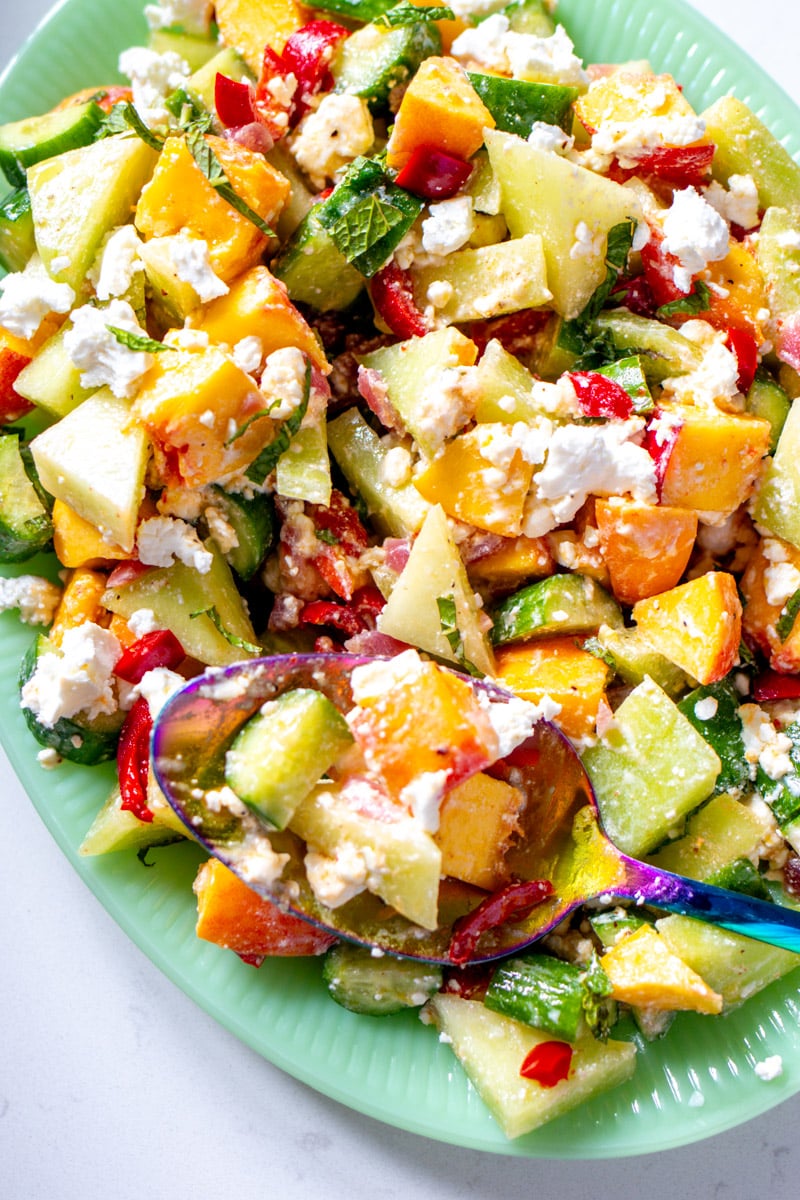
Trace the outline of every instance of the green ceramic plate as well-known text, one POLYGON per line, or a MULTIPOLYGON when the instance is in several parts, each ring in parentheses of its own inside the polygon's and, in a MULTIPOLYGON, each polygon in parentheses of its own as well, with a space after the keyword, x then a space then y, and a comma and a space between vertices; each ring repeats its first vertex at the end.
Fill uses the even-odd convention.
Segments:
MULTIPOLYGON (((76 869, 131 938, 186 992, 239 1037, 278 1066, 331 1097, 390 1124, 457 1145, 531 1157, 613 1157, 666 1149, 717 1133, 757 1115, 800 1090, 800 1011, 797 973, 767 990, 734 1014, 715 1020, 679 1016, 666 1040, 643 1051, 632 1083, 513 1144, 507 1143, 462 1074, 449 1049, 412 1015, 382 1020, 354 1016, 333 1004, 323 990, 315 962, 268 962, 257 972, 228 953, 195 939, 191 885, 198 859, 192 846, 169 847, 155 853, 156 869, 145 869, 134 856, 116 855, 104 860, 80 860, 75 852, 109 786, 110 773, 68 767, 46 774, 35 761, 36 748, 20 715, 16 679, 19 663, 32 634, 7 615, 0 618, 0 727, 7 752, 47 826, 76 869), (753 1064, 776 1052, 784 1058, 783 1076, 769 1084, 758 1081, 753 1064)), ((595 62, 648 57, 657 70, 674 73, 697 109, 733 88, 796 153, 800 148, 800 114, 783 93, 726 38, 680 0, 561 0, 560 14, 584 57, 595 62)), ((145 36, 140 0, 63 0, 0 81, 0 120, 7 121, 41 110, 75 89, 112 81, 118 51, 145 36)))

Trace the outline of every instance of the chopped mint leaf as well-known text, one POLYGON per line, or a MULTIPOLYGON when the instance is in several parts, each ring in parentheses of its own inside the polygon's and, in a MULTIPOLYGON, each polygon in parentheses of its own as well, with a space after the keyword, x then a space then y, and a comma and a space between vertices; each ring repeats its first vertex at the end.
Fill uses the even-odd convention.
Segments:
POLYGON ((586 323, 592 321, 603 308, 627 262, 631 250, 636 224, 633 220, 627 220, 612 227, 608 234, 606 256, 606 278, 597 288, 577 319, 586 323))
POLYGON ((616 672, 617 666, 615 656, 595 637, 590 637, 584 641, 583 648, 595 657, 606 663, 612 670, 616 672))
POLYGON ((281 456, 288 449, 295 434, 299 429, 309 405, 311 382, 311 365, 309 360, 306 367, 303 397, 299 406, 282 424, 272 442, 266 446, 246 470, 246 477, 260 486, 275 468, 281 456))
POLYGON ((330 235, 340 254, 368 279, 379 270, 411 227, 424 207, 422 200, 388 181, 382 161, 362 157, 354 160, 333 192, 318 208, 320 222, 330 235))
POLYGON ((483 673, 471 662, 466 657, 462 633, 457 624, 457 608, 453 593, 437 597, 437 605, 441 629, 452 651, 457 662, 473 677, 483 677, 483 673))
POLYGON ((160 353, 170 348, 144 334, 139 334, 107 324, 106 329, 113 335, 119 344, 133 351, 152 353, 160 353))
POLYGON ((269 416, 273 410, 280 401, 276 401, 270 408, 259 410, 246 419, 247 420, 237 427, 231 436, 226 440, 224 444, 226 448, 243 436, 243 435, 255 421, 269 416))
POLYGON ((274 237, 274 231, 234 190, 218 158, 204 136, 205 130, 195 123, 187 129, 186 143, 196 163, 205 177, 223 199, 267 236, 274 237))
POLYGON ((635 412, 640 413, 652 411, 654 407, 653 400, 642 366, 641 359, 638 355, 632 355, 596 369, 596 373, 604 376, 616 382, 630 397, 635 412))
POLYGON ((800 611, 800 588, 786 601, 783 607, 778 621, 776 625, 776 632, 781 642, 785 642, 792 630, 797 616, 800 611))
POLYGON ((375 18, 373 22, 377 27, 393 28, 417 24, 421 22, 454 19, 455 15, 451 8, 444 6, 417 6, 406 0, 402 1, 375 18))
POLYGON ((682 315, 696 315, 708 311, 710 305, 711 293, 707 285, 701 281, 696 281, 693 291, 686 296, 658 307, 655 313, 658 317, 665 320, 673 316, 682 315))
POLYGON ((616 1020, 617 1012, 616 1003, 609 998, 613 989, 609 978, 601 965, 597 954, 593 951, 589 964, 582 977, 584 991, 582 1005, 586 1021, 594 1036, 603 1042, 607 1041, 612 1027, 616 1020))
POLYGON ((165 138, 157 134, 146 125, 132 103, 127 100, 114 105, 101 124, 96 135, 96 141, 104 138, 132 132, 153 149, 160 152, 163 147, 165 138))
POLYGON ((207 616, 221 635, 232 645, 249 653, 259 656, 263 655, 264 647, 249 642, 232 633, 224 627, 216 607, 212 605, 189 614, 192 619, 202 616, 207 616))

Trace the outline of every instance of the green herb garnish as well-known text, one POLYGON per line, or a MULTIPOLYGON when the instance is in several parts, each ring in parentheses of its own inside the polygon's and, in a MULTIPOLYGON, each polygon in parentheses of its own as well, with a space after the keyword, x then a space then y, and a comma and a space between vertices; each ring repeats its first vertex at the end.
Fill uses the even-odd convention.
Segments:
POLYGON ((457 624, 457 607, 453 593, 438 597, 436 601, 439 615, 441 629, 457 662, 470 676, 483 678, 483 674, 476 666, 467 659, 464 645, 463 636, 457 624))
POLYGON ((217 630, 225 639, 230 644, 249 653, 259 656, 263 654, 264 650, 263 646, 257 645, 237 636, 225 628, 215 605, 195 611, 190 614, 191 619, 206 615, 212 622, 217 630))
POLYGON ((711 294, 709 287, 701 281, 696 281, 693 291, 686 296, 660 306, 656 310, 656 316, 665 320, 673 316, 682 315, 696 315, 708 311, 710 306, 711 294))
POLYGON ((251 482, 261 485, 277 465, 280 458, 288 449, 295 434, 299 429, 309 405, 311 384, 311 365, 309 361, 306 367, 303 396, 300 405, 282 424, 272 442, 266 446, 246 470, 245 475, 251 482))
POLYGON ((160 353, 170 348, 144 334, 140 334, 107 324, 106 329, 114 336, 118 343, 133 351, 151 353, 160 353))
POLYGON ((442 20, 454 19, 455 15, 451 8, 444 6, 416 6, 407 0, 402 1, 375 18, 373 24, 379 27, 392 28, 442 20))

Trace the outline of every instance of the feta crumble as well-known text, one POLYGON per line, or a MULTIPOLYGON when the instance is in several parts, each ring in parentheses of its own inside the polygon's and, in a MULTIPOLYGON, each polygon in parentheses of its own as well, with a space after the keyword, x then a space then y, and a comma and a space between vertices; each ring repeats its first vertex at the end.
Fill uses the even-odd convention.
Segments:
POLYGON ((305 390, 306 360, 301 350, 295 347, 284 347, 272 352, 266 359, 260 383, 260 389, 267 402, 267 407, 272 417, 278 420, 285 420, 301 406, 305 390))
POLYGON ((690 145, 700 140, 705 134, 705 121, 694 114, 682 116, 648 116, 629 121, 603 121, 593 136, 591 146, 595 154, 616 157, 624 169, 634 168, 640 160, 654 149, 664 146, 679 146, 690 145))
POLYGON ((260 368, 263 356, 263 341, 256 335, 248 335, 234 344, 232 353, 234 361, 241 370, 250 375, 255 375, 260 368))
POLYGON ((710 261, 719 261, 727 255, 729 247, 729 230, 725 221, 719 214, 700 194, 695 187, 689 187, 675 192, 672 204, 663 220, 663 249, 677 258, 680 262, 673 270, 674 282, 682 292, 687 293, 691 290, 693 276, 706 267, 710 261))
POLYGON ((146 672, 132 690, 131 699, 142 697, 146 700, 152 718, 155 719, 161 709, 170 697, 187 683, 183 676, 167 668, 159 667, 146 672))
POLYGON ((534 121, 527 139, 528 143, 541 151, 563 155, 573 148, 574 138, 558 126, 541 121, 534 121))
POLYGON ((471 196, 459 196, 429 205, 429 215, 422 223, 422 247, 425 252, 439 256, 446 256, 461 248, 470 238, 474 230, 474 214, 471 196))
POLYGON ((135 46, 123 51, 119 58, 118 66, 119 72, 131 80, 134 107, 141 118, 148 126, 169 123, 170 114, 164 105, 168 95, 183 84, 191 73, 190 67, 179 55, 171 50, 161 54, 147 48, 135 46))
POLYGON ((96 279, 96 294, 98 299, 104 301, 123 296, 130 289, 135 274, 144 270, 144 265, 140 256, 141 242, 134 226, 129 224, 117 228, 108 237, 91 273, 96 279))
POLYGON ((373 890, 379 883, 384 866, 381 856, 370 847, 360 848, 350 842, 345 841, 337 845, 335 855, 329 856, 311 850, 305 855, 304 864, 308 881, 318 901, 329 909, 335 909, 346 903, 367 888, 373 890))
POLYGON ((426 832, 433 833, 438 832, 440 819, 440 807, 442 802, 449 773, 445 770, 431 772, 424 772, 418 775, 401 790, 400 800, 409 810, 414 818, 426 832))
POLYGON ((0 325, 13 335, 25 339, 33 338, 47 314, 69 312, 75 300, 75 292, 69 284, 55 282, 48 273, 38 255, 34 255, 23 271, 10 273, 0 280, 0 325))
POLYGON ((475 28, 467 29, 454 40, 451 49, 452 56, 466 64, 475 64, 523 80, 541 80, 566 84, 583 84, 588 80, 580 59, 574 54, 574 46, 563 26, 559 25, 549 38, 511 31, 508 17, 501 13, 494 13, 475 28))
POLYGON ((374 129, 366 101, 356 95, 331 93, 323 98, 317 109, 306 116, 301 123, 291 145, 291 153, 317 189, 322 189, 340 168, 359 155, 368 153, 374 141, 374 129))
POLYGON ((213 7, 212 0, 162 0, 157 4, 147 4, 144 13, 149 26, 152 30, 167 29, 178 26, 188 34, 208 34, 213 7))
POLYGON ((179 280, 191 286, 203 304, 228 293, 229 287, 214 271, 211 265, 208 244, 204 239, 181 234, 173 238, 170 254, 172 265, 179 280))
POLYGON ((147 351, 133 350, 119 342, 109 327, 114 327, 139 336, 146 336, 130 304, 114 298, 107 307, 101 308, 86 304, 72 312, 72 324, 64 336, 64 347, 70 359, 79 370, 81 385, 87 388, 110 387, 115 396, 129 399, 135 394, 139 382, 153 364, 153 355, 147 351))
POLYGON ((746 230, 752 230, 759 222, 759 198, 756 184, 751 176, 735 174, 728 177, 727 188, 714 179, 705 191, 705 199, 726 221, 737 225, 746 230))
POLYGON ((781 1076, 783 1072, 783 1064, 782 1057, 776 1054, 768 1057, 764 1060, 755 1064, 754 1069, 756 1075, 761 1081, 769 1082, 781 1076))
POLYGON ((112 633, 91 621, 65 630, 59 648, 40 655, 34 672, 21 689, 21 706, 30 710, 45 728, 53 728, 59 719, 86 712, 90 720, 102 714, 113 713, 117 707, 113 669, 121 653, 120 643, 112 633))
POLYGON ((717 712, 718 708, 718 702, 716 698, 712 696, 708 696, 694 703, 694 713, 697 719, 701 721, 707 721, 713 719, 717 712))
POLYGON ((36 757, 39 764, 44 770, 52 770, 60 766, 63 760, 56 750, 51 747, 46 747, 39 750, 36 757))
POLYGON ((25 624, 40 625, 47 625, 51 624, 62 593, 59 587, 42 577, 27 574, 12 578, 0 578, 0 612, 18 609, 20 618, 25 624))
POLYGON ((138 527, 136 542, 138 555, 141 562, 150 566, 169 567, 176 559, 197 570, 201 575, 210 572, 214 557, 203 545, 194 527, 179 518, 157 516, 142 521, 138 527))

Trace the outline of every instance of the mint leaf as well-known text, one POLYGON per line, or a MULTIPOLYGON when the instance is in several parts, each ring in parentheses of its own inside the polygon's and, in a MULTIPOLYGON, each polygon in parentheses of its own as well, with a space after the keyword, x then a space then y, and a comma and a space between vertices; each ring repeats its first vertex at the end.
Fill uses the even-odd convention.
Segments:
POLYGON ((207 616, 221 635, 232 645, 256 656, 263 656, 264 648, 239 637, 225 628, 215 606, 211 606, 191 613, 189 618, 193 619, 202 616, 207 616))
POLYGON ((653 399, 643 369, 640 356, 632 355, 595 369, 596 373, 604 376, 614 381, 627 393, 631 400, 635 411, 639 413, 652 411, 654 407, 653 399))
POLYGON ((160 353, 170 348, 144 334, 139 334, 107 324, 106 329, 114 336, 118 343, 133 351, 152 353, 160 353))
POLYGON ((696 281, 692 292, 686 296, 660 306, 656 310, 656 316, 664 320, 677 315, 696 315, 708 311, 710 305, 711 293, 707 285, 701 281, 696 281))
POLYGON ((483 677, 483 673, 467 659, 462 634, 457 624, 457 609, 454 594, 447 594, 436 599, 441 629, 457 662, 473 677, 483 677))
POLYGON ((95 140, 101 140, 107 137, 132 132, 153 149, 160 152, 163 147, 165 138, 160 136, 150 129, 142 119, 132 103, 126 100, 114 105, 104 119, 98 129, 95 140))
POLYGON ((236 192, 230 182, 217 156, 204 136, 205 130, 198 124, 188 127, 186 134, 186 144, 195 162, 205 177, 223 199, 267 236, 276 236, 271 228, 236 192))
POLYGON ((330 196, 317 207, 318 219, 346 260, 368 279, 375 274, 385 263, 422 211, 425 202, 404 189, 396 186, 388 179, 383 161, 361 158, 354 160, 330 196))
POLYGON ((282 424, 272 442, 266 446, 246 470, 245 474, 248 479, 260 486, 275 468, 281 456, 289 447, 294 434, 298 431, 307 410, 310 398, 311 376, 311 365, 308 361, 306 368, 303 397, 299 406, 282 424))
POLYGON ((341 214, 340 218, 327 229, 338 246, 347 248, 342 251, 347 259, 351 262, 367 253, 370 247, 384 237, 394 228, 404 220, 404 216, 377 192, 364 198, 362 202, 341 214))
POLYGON ((778 621, 776 625, 776 632, 781 642, 785 642, 792 630, 797 616, 800 611, 800 588, 786 601, 783 607, 778 621))
POLYGON ((616 1021, 617 1013, 616 1003, 609 998, 613 989, 609 978, 601 965, 597 955, 594 950, 589 964, 582 976, 583 992, 582 1005, 586 1021, 594 1036, 604 1042, 608 1039, 611 1028, 616 1021))
POLYGON ((254 422, 270 415, 274 408, 281 401, 277 401, 267 409, 260 409, 249 417, 244 423, 240 425, 224 443, 226 448, 239 439, 249 428, 254 422))
POLYGON ((392 28, 417 24, 421 22, 454 19, 455 15, 451 8, 444 6, 416 6, 407 0, 402 1, 375 18, 373 24, 379 27, 392 28))

